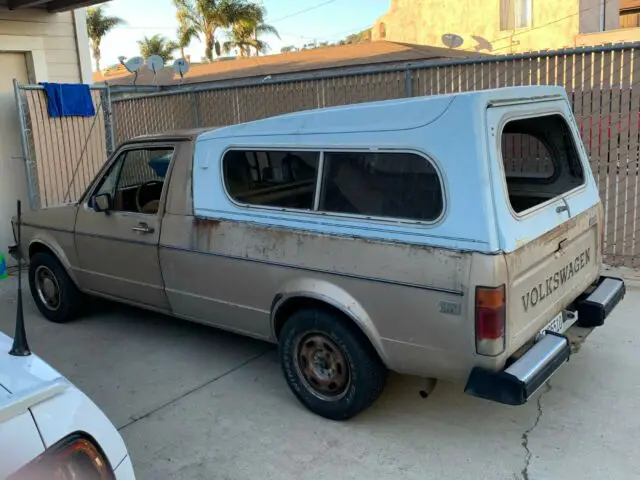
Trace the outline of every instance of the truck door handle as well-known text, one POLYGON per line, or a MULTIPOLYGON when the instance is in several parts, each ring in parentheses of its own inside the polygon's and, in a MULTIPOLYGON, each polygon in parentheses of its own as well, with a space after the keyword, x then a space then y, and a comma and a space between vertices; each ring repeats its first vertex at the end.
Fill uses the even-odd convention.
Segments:
POLYGON ((557 213, 561 213, 567 211, 568 211, 568 207, 565 205, 560 206, 556 207, 556 211, 557 213))
POLYGON ((154 228, 147 226, 149 225, 143 222, 142 222, 137 226, 132 228, 131 230, 133 231, 142 233, 147 234, 153 233, 155 230, 154 228))

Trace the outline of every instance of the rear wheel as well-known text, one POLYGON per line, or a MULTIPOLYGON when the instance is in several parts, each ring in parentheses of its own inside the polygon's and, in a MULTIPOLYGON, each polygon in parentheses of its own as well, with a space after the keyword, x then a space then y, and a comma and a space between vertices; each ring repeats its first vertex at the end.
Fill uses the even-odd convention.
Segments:
POLYGON ((313 413, 332 420, 345 420, 353 417, 373 404, 383 391, 386 382, 387 370, 367 338, 356 328, 347 322, 337 313, 322 309, 311 308, 298 310, 286 322, 281 333, 279 351, 282 369, 289 386, 298 399, 313 413))
POLYGON ((64 323, 74 319, 80 312, 83 301, 82 295, 61 264, 52 254, 42 252, 36 254, 30 259, 29 272, 29 285, 32 296, 41 314, 51 321, 58 323, 64 323))

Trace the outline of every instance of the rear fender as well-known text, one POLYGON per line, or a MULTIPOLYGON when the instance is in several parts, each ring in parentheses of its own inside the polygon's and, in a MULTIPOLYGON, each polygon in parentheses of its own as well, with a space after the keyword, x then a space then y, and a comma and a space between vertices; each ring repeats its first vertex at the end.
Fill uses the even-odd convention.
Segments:
POLYGON ((271 326, 273 339, 277 338, 276 331, 276 319, 279 311, 289 301, 293 299, 306 298, 316 300, 327 304, 339 310, 352 320, 367 337, 384 363, 386 364, 386 357, 380 336, 369 315, 358 301, 346 291, 340 287, 328 281, 308 278, 297 278, 291 280, 282 286, 279 293, 275 297, 271 311, 271 326))

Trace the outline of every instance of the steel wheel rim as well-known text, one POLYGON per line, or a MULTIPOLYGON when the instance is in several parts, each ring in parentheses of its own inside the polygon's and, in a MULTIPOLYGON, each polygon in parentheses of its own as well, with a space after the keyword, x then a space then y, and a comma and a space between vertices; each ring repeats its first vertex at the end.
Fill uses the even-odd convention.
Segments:
POLYGON ((337 401, 344 397, 351 383, 350 369, 346 356, 342 350, 336 343, 323 333, 315 332, 299 336, 295 344, 294 353, 294 360, 297 373, 309 391, 318 398, 325 401, 337 401))
POLYGON ((57 279, 52 271, 47 267, 42 265, 37 267, 35 274, 35 284, 39 299, 46 308, 51 311, 55 311, 59 309, 61 301, 60 296, 60 288, 57 279))

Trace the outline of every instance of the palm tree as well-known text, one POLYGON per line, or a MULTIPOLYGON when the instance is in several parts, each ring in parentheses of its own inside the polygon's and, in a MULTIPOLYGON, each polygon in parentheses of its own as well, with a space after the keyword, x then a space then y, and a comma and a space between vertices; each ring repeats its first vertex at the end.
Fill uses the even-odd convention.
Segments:
POLYGON ((232 24, 230 35, 230 40, 226 42, 223 47, 226 53, 230 52, 234 48, 238 48, 240 52, 240 56, 251 56, 251 48, 254 48, 257 56, 261 53, 265 53, 268 49, 268 44, 259 39, 260 35, 270 34, 280 38, 279 34, 275 27, 264 22, 266 14, 266 10, 263 6, 256 4, 250 4, 245 18, 240 19, 232 24))
POLYGON ((182 58, 185 58, 185 50, 190 44, 193 37, 198 38, 196 30, 192 27, 179 27, 177 34, 177 46, 180 50, 182 58))
POLYGON ((180 47, 179 46, 165 37, 159 34, 157 34, 149 38, 146 36, 137 42, 140 49, 140 53, 143 57, 147 58, 153 55, 157 55, 163 58, 165 64, 169 61, 173 59, 173 52, 180 47))
POLYGON ((117 26, 127 23, 122 19, 118 17, 106 15, 103 5, 96 7, 89 7, 87 10, 87 32, 90 40, 93 56, 96 64, 96 68, 99 72, 100 70, 101 49, 100 51, 101 42, 107 33, 117 26))
POLYGON ((205 45, 205 56, 208 61, 213 61, 213 53, 219 56, 222 48, 216 38, 216 34, 219 29, 231 28, 235 24, 245 19, 250 19, 255 10, 256 5, 247 0, 173 0, 178 12, 178 18, 183 18, 185 25, 204 37, 205 45))
POLYGON ((177 45, 180 50, 182 58, 185 58, 185 50, 190 44, 193 38, 199 38, 197 29, 192 25, 190 23, 184 16, 185 12, 179 10, 176 15, 178 22, 179 26, 177 32, 177 45))

